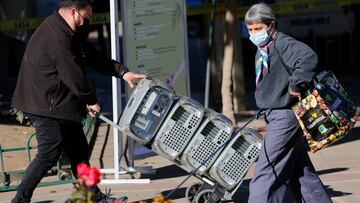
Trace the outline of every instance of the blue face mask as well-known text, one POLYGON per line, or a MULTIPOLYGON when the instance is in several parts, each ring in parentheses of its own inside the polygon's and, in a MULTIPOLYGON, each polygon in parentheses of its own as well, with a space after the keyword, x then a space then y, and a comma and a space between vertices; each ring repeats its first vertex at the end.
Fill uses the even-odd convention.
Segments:
POLYGON ((259 47, 259 46, 264 45, 269 41, 270 37, 267 32, 270 28, 270 27, 266 30, 260 31, 254 34, 250 34, 250 39, 253 43, 254 44, 259 47))

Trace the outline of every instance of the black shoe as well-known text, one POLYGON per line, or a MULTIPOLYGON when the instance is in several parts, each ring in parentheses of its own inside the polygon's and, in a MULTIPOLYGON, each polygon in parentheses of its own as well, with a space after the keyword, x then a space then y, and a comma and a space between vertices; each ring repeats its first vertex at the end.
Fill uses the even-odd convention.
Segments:
POLYGON ((106 199, 102 199, 97 203, 115 203, 113 202, 120 203, 127 203, 128 197, 124 196, 123 196, 119 198, 110 197, 104 198, 106 199))
POLYGON ((111 190, 110 188, 108 191, 106 189, 105 192, 106 193, 100 192, 97 194, 98 198, 97 199, 99 203, 110 203, 117 202, 126 203, 128 199, 128 197, 124 196, 123 196, 119 198, 112 197, 111 190))
POLYGON ((30 200, 26 200, 22 199, 21 200, 17 198, 15 198, 11 200, 11 203, 30 203, 30 200))

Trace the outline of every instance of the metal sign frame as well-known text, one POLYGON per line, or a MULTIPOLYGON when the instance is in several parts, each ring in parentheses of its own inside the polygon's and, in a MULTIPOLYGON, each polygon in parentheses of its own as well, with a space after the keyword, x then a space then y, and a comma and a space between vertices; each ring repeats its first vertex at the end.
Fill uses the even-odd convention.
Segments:
MULTIPOLYGON (((123 141, 122 136, 120 130, 115 127, 113 128, 114 136, 113 135, 114 143, 114 168, 100 169, 102 173, 110 174, 114 174, 114 179, 105 179, 101 180, 101 184, 125 184, 129 183, 138 184, 150 183, 150 179, 120 179, 119 174, 135 173, 132 169, 128 170, 121 170, 120 167, 121 158, 123 151, 123 141)), ((119 34, 119 28, 118 24, 119 20, 118 15, 118 0, 110 0, 110 16, 111 38, 111 57, 115 60, 120 62, 119 34)), ((116 121, 118 120, 122 110, 121 93, 121 85, 120 80, 115 77, 112 77, 112 87, 113 109, 113 120, 116 121)), ((133 149, 129 149, 130 152, 133 149)))

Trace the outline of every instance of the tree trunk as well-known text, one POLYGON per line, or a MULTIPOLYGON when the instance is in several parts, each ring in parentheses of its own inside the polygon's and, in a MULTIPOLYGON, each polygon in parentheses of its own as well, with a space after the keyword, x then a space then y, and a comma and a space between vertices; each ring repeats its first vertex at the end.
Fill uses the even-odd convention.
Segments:
POLYGON ((241 111, 246 110, 246 95, 245 84, 244 65, 244 61, 242 45, 242 37, 241 28, 239 25, 238 17, 235 22, 235 34, 234 38, 235 42, 234 43, 235 47, 234 52, 234 57, 233 78, 233 98, 234 112, 235 114, 240 112, 241 111))
POLYGON ((236 11, 236 0, 229 0, 227 5, 227 9, 225 17, 225 21, 226 25, 225 24, 224 47, 224 55, 223 66, 222 83, 221 89, 222 99, 222 113, 226 116, 235 124, 235 120, 233 104, 233 96, 232 91, 233 77, 232 77, 234 62, 235 33, 236 11))

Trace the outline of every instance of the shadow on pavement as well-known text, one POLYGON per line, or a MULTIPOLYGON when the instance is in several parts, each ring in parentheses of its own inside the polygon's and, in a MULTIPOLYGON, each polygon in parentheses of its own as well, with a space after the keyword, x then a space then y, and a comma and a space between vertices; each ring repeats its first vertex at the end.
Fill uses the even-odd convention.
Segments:
POLYGON ((248 202, 249 192, 249 186, 251 179, 247 179, 243 181, 240 187, 235 193, 232 197, 232 200, 224 201, 222 202, 231 202, 244 203, 248 202))
POLYGON ((175 165, 170 165, 166 166, 154 169, 156 170, 156 174, 154 175, 150 175, 142 174, 140 178, 149 178, 152 180, 164 179, 178 177, 184 176, 188 175, 188 173, 182 169, 175 165))
MULTIPOLYGON (((169 197, 169 199, 174 200, 178 199, 185 198, 186 187, 182 187, 178 189, 169 197)), ((173 190, 173 189, 169 190, 163 191, 160 193, 165 196, 165 197, 170 194, 173 190)))
POLYGON ((328 185, 325 185, 325 189, 327 193, 330 197, 337 197, 351 195, 352 193, 347 192, 337 191, 332 188, 328 185))
MULTIPOLYGON (((180 188, 174 192, 169 198, 170 200, 177 201, 175 200, 180 199, 185 198, 185 194, 186 188, 180 188)), ((171 190, 165 190, 167 191, 162 191, 161 194, 165 197, 173 191, 171 190)), ((145 199, 141 201, 150 202, 153 200, 151 199, 145 199)))
MULTIPOLYGON (((241 186, 235 194, 233 195, 232 200, 228 201, 221 201, 224 202, 231 202, 242 203, 246 203, 248 202, 249 194, 249 186, 251 179, 247 179, 246 181, 245 179, 241 186)), ((294 200, 293 196, 292 196, 291 192, 287 192, 285 198, 284 197, 284 202, 289 203, 296 203, 294 200)))
POLYGON ((333 144, 328 147, 335 146, 341 144, 343 144, 349 142, 355 141, 360 139, 360 127, 356 127, 351 130, 349 134, 345 135, 344 137, 333 144))
POLYGON ((321 170, 317 171, 317 174, 320 175, 332 173, 343 171, 345 171, 349 169, 347 168, 331 168, 333 169, 329 169, 321 170))
MULTIPOLYGON (((224 202, 238 202, 236 203, 248 202, 249 194, 249 190, 248 190, 251 179, 247 179, 246 181, 245 179, 241 186, 235 194, 233 195, 232 200, 226 201, 221 201, 224 202)), ((337 197, 351 195, 352 193, 340 191, 337 191, 332 188, 328 185, 324 185, 325 189, 327 193, 331 198, 333 197, 337 197)), ((331 173, 341 171, 347 170, 347 168, 335 168, 337 169, 324 170, 319 172, 319 174, 331 173)), ((285 198, 285 202, 290 202, 288 203, 294 202, 291 192, 288 192, 285 198)))

